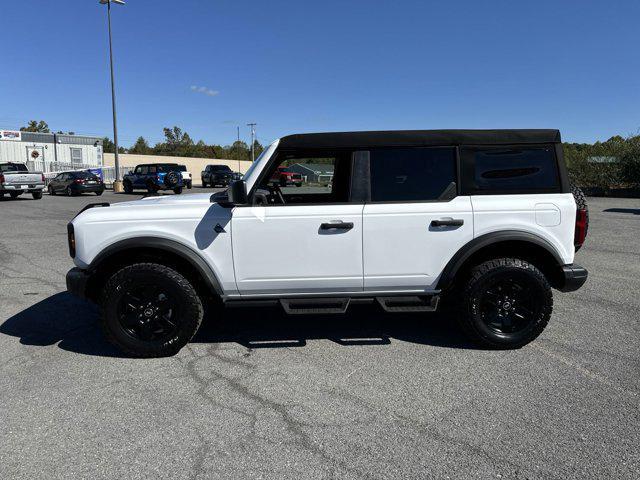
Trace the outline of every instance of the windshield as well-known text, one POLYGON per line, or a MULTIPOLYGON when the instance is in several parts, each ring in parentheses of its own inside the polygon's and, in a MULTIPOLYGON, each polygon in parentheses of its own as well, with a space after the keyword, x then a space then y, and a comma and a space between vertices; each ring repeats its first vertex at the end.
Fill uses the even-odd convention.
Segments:
POLYGON ((28 171, 26 165, 22 164, 1 164, 0 167, 0 171, 3 172, 21 171, 25 172, 28 171))

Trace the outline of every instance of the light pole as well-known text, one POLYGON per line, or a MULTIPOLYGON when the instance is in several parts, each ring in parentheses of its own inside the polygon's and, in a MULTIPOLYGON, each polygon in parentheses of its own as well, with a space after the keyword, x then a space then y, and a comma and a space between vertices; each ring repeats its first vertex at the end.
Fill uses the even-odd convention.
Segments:
POLYGON ((251 159, 253 163, 255 160, 255 153, 254 149, 255 139, 255 128, 257 124, 255 123, 248 123, 247 126, 251 127, 251 159))
POLYGON ((107 4, 107 10, 108 23, 109 43, 110 69, 111 85, 112 107, 113 120, 114 140, 115 151, 114 155, 115 159, 114 165, 115 169, 114 192, 118 192, 122 191, 122 185, 120 181, 120 177, 118 143, 117 130, 116 111, 115 90, 114 83, 113 60, 112 40, 111 23, 110 11, 111 9, 111 3, 117 3, 115 4, 125 5, 124 0, 99 0, 99 4, 107 4))

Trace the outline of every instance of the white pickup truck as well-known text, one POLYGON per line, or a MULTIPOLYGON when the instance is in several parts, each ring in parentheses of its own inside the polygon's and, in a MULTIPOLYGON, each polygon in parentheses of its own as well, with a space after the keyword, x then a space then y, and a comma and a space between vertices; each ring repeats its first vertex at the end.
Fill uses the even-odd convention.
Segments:
POLYGON ((13 198, 16 198, 23 193, 31 193, 35 200, 41 199, 45 188, 45 178, 43 172, 29 172, 26 164, 9 162, 7 163, 0 163, 0 199, 7 193, 13 198))

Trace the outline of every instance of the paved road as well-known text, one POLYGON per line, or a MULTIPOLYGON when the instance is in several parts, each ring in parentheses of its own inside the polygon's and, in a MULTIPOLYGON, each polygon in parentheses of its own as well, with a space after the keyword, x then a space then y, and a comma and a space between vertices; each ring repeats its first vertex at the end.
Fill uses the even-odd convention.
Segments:
MULTIPOLYGON (((555 312, 549 327, 536 342, 517 351, 482 351, 469 346, 445 317, 385 316, 372 308, 360 308, 345 317, 287 319, 276 310, 233 311, 222 328, 207 327, 177 357, 154 360, 124 359, 104 341, 97 327, 96 309, 64 293, 64 274, 72 265, 67 253, 64 224, 83 206, 97 198, 45 198, 41 200, 0 201, 0 478, 263 478, 267 479, 362 478, 640 478, 640 200, 591 199, 591 227, 588 242, 577 258, 592 273, 585 289, 573 294, 556 294, 555 312)), ((132 197, 107 193, 100 200, 117 201, 132 197)))

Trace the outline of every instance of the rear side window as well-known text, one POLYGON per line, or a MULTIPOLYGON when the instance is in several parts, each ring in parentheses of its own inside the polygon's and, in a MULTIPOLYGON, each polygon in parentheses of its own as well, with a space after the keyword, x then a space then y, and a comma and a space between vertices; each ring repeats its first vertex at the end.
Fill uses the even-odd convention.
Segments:
POLYGON ((378 202, 427 201, 451 198, 451 191, 455 192, 456 172, 456 157, 455 148, 409 148, 371 149, 370 154, 371 192, 371 201, 378 202))
POLYGON ((555 150, 553 146, 526 147, 514 146, 512 147, 468 147, 463 150, 465 189, 470 193, 514 193, 555 192, 561 189, 555 150))

